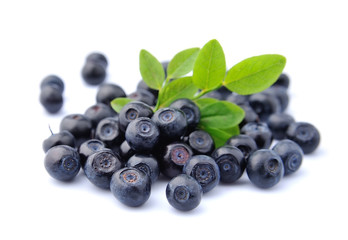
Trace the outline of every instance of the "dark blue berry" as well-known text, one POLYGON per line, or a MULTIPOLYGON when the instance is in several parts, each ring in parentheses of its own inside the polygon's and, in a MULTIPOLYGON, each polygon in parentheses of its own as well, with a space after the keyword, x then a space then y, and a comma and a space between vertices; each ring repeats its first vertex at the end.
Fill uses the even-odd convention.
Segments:
POLYGON ((285 111, 288 106, 289 102, 289 97, 287 91, 287 89, 283 87, 274 87, 276 86, 268 88, 264 91, 263 92, 263 93, 271 95, 277 98, 280 104, 280 110, 281 112, 285 111))
POLYGON ((126 97, 126 94, 122 88, 118 85, 110 83, 104 83, 99 86, 96 96, 96 99, 97 103, 103 103, 109 106, 110 106, 110 102, 116 98, 122 97, 126 97))
POLYGON ((212 158, 214 158, 216 162, 219 167, 220 173, 220 181, 226 183, 232 183, 238 180, 242 175, 245 169, 246 165, 243 154, 238 148, 227 145, 216 149, 212 154, 212 158))
POLYGON ((166 197, 171 206, 172 206, 176 209, 183 211, 188 211, 192 210, 197 207, 200 203, 202 198, 203 192, 201 185, 197 181, 197 180, 192 177, 185 174, 180 174, 172 179, 167 185, 166 190, 166 197))
POLYGON ((301 147, 305 155, 311 153, 315 150, 316 150, 320 142, 320 134, 317 128, 313 125, 309 123, 305 122, 293 122, 288 128, 286 134, 287 138, 294 141, 295 142, 301 147))
POLYGON ((142 89, 138 89, 138 90, 128 95, 127 97, 136 101, 139 101, 144 103, 150 106, 154 106, 155 105, 156 97, 149 91, 142 89))
POLYGON ((213 152, 215 145, 214 146, 214 141, 208 132, 201 130, 198 130, 191 132, 189 136, 188 137, 188 143, 189 145, 192 149, 195 154, 198 154, 209 155, 213 152))
POLYGON ((169 107, 178 109, 184 112, 187 120, 188 125, 188 129, 191 130, 195 129, 198 124, 200 120, 200 111, 198 107, 192 100, 186 99, 178 99, 171 103, 169 107))
POLYGON ((136 101, 134 101, 127 104, 123 107, 119 113, 119 125, 121 132, 125 132, 127 127, 130 122, 138 118, 139 117, 147 117, 151 118, 153 114, 153 112, 152 108, 148 105, 142 102, 136 101))
POLYGON ((98 123, 96 130, 96 138, 99 139, 105 143, 109 148, 113 148, 115 145, 119 145, 124 139, 124 135, 119 129, 119 123, 118 118, 112 117, 108 117, 103 119, 98 123))
POLYGON ((192 157, 193 153, 190 147, 186 144, 177 142, 178 143, 172 143, 167 145, 161 155, 158 157, 160 161, 159 161, 161 172, 161 173, 169 178, 172 178, 183 172, 183 168, 186 162, 192 157))
POLYGON ((173 108, 164 108, 157 110, 152 117, 152 119, 156 125, 157 125, 160 130, 161 134, 161 139, 166 140, 164 141, 171 140, 177 140, 185 134, 188 126, 185 114, 183 111, 173 108))
POLYGON ((98 103, 91 106, 86 110, 84 114, 92 123, 93 128, 96 128, 99 122, 103 119, 109 117, 113 117, 117 115, 117 113, 111 108, 107 105, 102 103, 98 103))
POLYGON ((270 116, 267 122, 269 128, 272 132, 273 138, 279 140, 286 138, 286 132, 291 123, 295 122, 294 118, 288 114, 284 113, 275 113, 271 115, 270 116))
POLYGON ((79 156, 78 152, 73 148, 69 146, 65 145, 60 145, 50 148, 46 153, 44 161, 44 165, 46 169, 50 176, 58 180, 63 181, 68 181, 73 179, 78 173, 80 169, 80 165, 79 156))
POLYGON ((62 94, 59 89, 55 88, 51 86, 47 85, 41 89, 40 98, 40 102, 45 109, 50 113, 56 113, 62 108, 63 104, 63 98, 62 94))
POLYGON ((249 103, 255 112, 259 117, 261 121, 266 121, 271 114, 276 113, 281 111, 281 107, 279 101, 275 96, 260 92, 262 93, 257 93, 250 96, 249 99, 249 103))
POLYGON ((136 154, 129 158, 127 162, 126 167, 131 167, 136 168, 144 172, 150 177, 151 183, 154 183, 158 178, 160 173, 159 166, 157 159, 155 158, 151 155, 140 154, 136 154))
POLYGON ((302 163, 303 156, 303 152, 299 145, 293 141, 291 140, 286 139, 279 141, 273 148, 273 149, 281 158, 283 162, 285 173, 284 171, 284 175, 287 175, 292 173, 298 170, 300 167, 302 163))
POLYGON ((247 162, 248 159, 251 154, 258 149, 257 145, 254 139, 248 135, 240 134, 230 138, 226 143, 226 145, 231 145, 229 146, 237 147, 243 154, 245 162, 247 162))
POLYGON ((260 188, 268 188, 272 187, 278 183, 282 178, 284 174, 284 168, 282 160, 278 154, 272 150, 266 149, 262 149, 254 152, 249 158, 246 169, 248 177, 253 184, 260 188))
POLYGON ((126 167, 128 168, 123 168, 114 173, 110 183, 110 187, 111 191, 116 198, 122 203, 128 206, 133 207, 137 207, 142 205, 149 199, 151 192, 151 181, 148 175, 142 171, 138 169, 134 168, 130 168, 126 167))
POLYGON ((62 94, 64 90, 65 86, 63 80, 59 77, 55 75, 50 75, 46 77, 41 81, 40 88, 42 90, 47 86, 48 86, 52 87, 56 89, 62 94))
POLYGON ((43 149, 45 153, 51 148, 58 145, 67 145, 74 148, 76 147, 76 142, 74 136, 68 131, 64 130, 58 133, 54 134, 53 134, 43 141, 43 149))
POLYGON ((248 104, 249 99, 250 95, 241 95, 234 92, 230 93, 226 99, 228 101, 236 104, 237 105, 243 105, 248 104))
POLYGON ((201 186, 203 190, 203 193, 206 193, 210 191, 217 186, 220 180, 220 175, 219 168, 217 164, 214 159, 206 155, 195 155, 187 161, 183 169, 183 173, 184 173, 191 176, 197 180, 201 186))
POLYGON ((102 83, 105 80, 106 76, 106 69, 102 63, 98 61, 87 61, 84 65, 82 69, 82 77, 87 84, 92 85, 98 85, 102 83))
POLYGON ((81 144, 78 151, 79 151, 80 161, 82 167, 84 167, 88 157, 93 154, 101 150, 105 149, 105 144, 101 141, 97 139, 89 139, 81 144))
POLYGON ((241 133, 249 136, 253 138, 259 149, 265 148, 269 148, 271 145, 273 139, 271 131, 266 123, 261 122, 255 123, 257 122, 252 122, 243 126, 241 130, 241 133))
POLYGON ((158 90, 150 88, 145 82, 144 80, 140 80, 137 86, 137 90, 143 89, 144 90, 150 91, 155 97, 156 99, 158 96, 158 90))
POLYGON ((133 150, 141 152, 148 152, 154 149, 159 140, 160 134, 159 128, 157 126, 150 118, 145 117, 141 117, 132 121, 128 126, 125 133, 125 137, 129 145, 133 150))
POLYGON ((124 140, 121 144, 120 146, 119 153, 121 157, 121 159, 123 162, 127 162, 129 158, 135 154, 137 152, 131 148, 126 140, 124 140))
POLYGON ((110 149, 103 149, 94 153, 88 157, 84 167, 84 171, 86 176, 89 180, 91 182, 96 186, 105 189, 110 189, 110 181, 113 174, 123 166, 118 156, 113 153, 110 149))
POLYGON ((277 81, 271 86, 278 86, 283 87, 287 89, 289 86, 290 80, 288 75, 284 73, 283 73, 278 77, 277 81))
POLYGON ((253 110, 249 104, 250 103, 248 103, 240 105, 240 106, 244 111, 245 115, 242 121, 239 125, 240 129, 241 128, 246 124, 252 122, 259 122, 260 120, 258 114, 253 110))
POLYGON ((86 62, 97 62, 103 65, 104 68, 106 69, 108 65, 108 62, 106 56, 104 54, 97 52, 92 52, 94 53, 90 53, 86 58, 86 62))

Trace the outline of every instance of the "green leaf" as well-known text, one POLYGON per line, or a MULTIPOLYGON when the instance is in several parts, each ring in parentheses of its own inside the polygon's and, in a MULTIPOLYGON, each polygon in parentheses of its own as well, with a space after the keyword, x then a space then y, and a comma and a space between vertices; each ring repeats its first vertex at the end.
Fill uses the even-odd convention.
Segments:
POLYGON ((139 60, 140 64, 140 71, 143 79, 148 86, 153 89, 160 90, 162 87, 163 83, 165 79, 165 73, 162 64, 152 55, 147 51, 143 49, 140 52, 139 60))
POLYGON ((214 98, 201 98, 194 100, 194 101, 200 109, 204 109, 202 108, 206 107, 211 104, 218 102, 220 100, 218 100, 214 98))
POLYGON ((243 120, 244 116, 244 110, 240 107, 230 102, 226 101, 218 101, 214 102, 210 100, 211 101, 207 101, 205 105, 202 105, 202 100, 198 105, 200 109, 201 114, 200 125, 210 128, 217 128, 219 129, 224 128, 229 128, 237 125, 243 120))
POLYGON ((118 114, 124 106, 128 103, 135 100, 127 98, 121 97, 119 98, 115 98, 115 99, 111 101, 111 106, 118 114))
POLYGON ((159 108, 167 107, 168 106, 175 100, 181 98, 192 98, 194 95, 198 90, 198 88, 194 85, 192 81, 192 77, 183 77, 170 82, 166 85, 163 88, 158 100, 159 102, 159 108))
POLYGON ((240 133, 239 130, 239 126, 235 126, 228 128, 211 128, 203 126, 198 126, 203 130, 204 130, 209 133, 212 137, 214 141, 216 149, 217 148, 223 146, 230 137, 237 135, 240 133))
POLYGON ((193 81, 196 86, 204 91, 211 90, 222 84, 226 73, 226 67, 225 56, 222 48, 218 41, 214 39, 210 41, 206 44, 204 46, 200 51, 194 65, 193 72, 193 81))
POLYGON ((284 56, 275 54, 267 54, 249 58, 242 61, 234 66, 229 70, 225 80, 224 85, 230 90, 237 93, 242 95, 246 95, 255 93, 260 92, 271 86, 278 78, 282 72, 284 68, 286 63, 286 59, 284 56))
POLYGON ((167 74, 169 79, 174 78, 178 78, 187 74, 191 71, 193 70, 194 63, 198 55, 200 49, 198 48, 190 48, 177 53, 169 63, 167 70, 167 74))

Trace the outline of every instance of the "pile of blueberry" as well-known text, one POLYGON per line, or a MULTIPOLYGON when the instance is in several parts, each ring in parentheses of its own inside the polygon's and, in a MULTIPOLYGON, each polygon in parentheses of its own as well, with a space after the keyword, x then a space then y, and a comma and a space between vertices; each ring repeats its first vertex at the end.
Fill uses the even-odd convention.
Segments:
MULTIPOLYGON (((200 111, 196 104, 188 99, 176 99, 170 106, 153 112, 158 92, 149 88, 143 80, 138 83, 137 91, 127 96, 121 86, 111 83, 103 83, 106 75, 107 60, 103 54, 93 53, 88 56, 82 71, 82 77, 87 83, 99 86, 96 97, 96 104, 90 107, 82 114, 69 114, 61 120, 59 132, 48 137, 43 143, 45 155, 44 165, 47 171, 53 178, 63 181, 70 181, 78 174, 81 167, 89 181, 98 187, 110 190, 117 199, 124 204, 133 207, 142 205, 149 199, 152 185, 162 175, 169 180, 166 189, 167 200, 174 208, 184 211, 192 210, 198 206, 204 193, 211 191, 221 182, 232 184, 246 172, 251 182, 256 186, 262 188, 269 188, 277 184, 283 177, 295 172, 300 168, 304 154, 312 153, 319 146, 320 136, 318 130, 310 123, 295 121, 293 117, 285 113, 289 100, 288 92, 289 78, 284 73, 268 90, 248 96, 235 94, 223 87, 204 96, 230 101, 242 107, 245 112, 245 118, 240 124, 240 134, 230 138, 224 146, 216 148, 212 137, 205 131, 197 128, 200 118, 200 111), (118 114, 112 109, 110 103, 113 99, 126 96, 134 100, 125 105, 118 114)), ((40 101, 47 111, 53 113, 59 111, 63 103, 62 93, 64 89, 63 81, 59 77, 52 75, 42 80, 40 101)))

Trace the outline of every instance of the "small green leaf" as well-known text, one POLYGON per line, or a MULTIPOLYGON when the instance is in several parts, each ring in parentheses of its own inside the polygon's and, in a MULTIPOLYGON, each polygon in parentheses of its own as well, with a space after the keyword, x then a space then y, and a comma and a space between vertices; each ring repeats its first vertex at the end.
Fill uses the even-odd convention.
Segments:
POLYGON ((111 101, 111 106, 118 114, 124 106, 128 103, 135 100, 127 98, 121 97, 119 98, 115 98, 115 99, 111 101))
POLYGON ((200 109, 202 109, 206 107, 211 104, 218 102, 220 100, 218 100, 214 98, 201 98, 194 100, 194 101, 200 109))
POLYGON ((172 81, 168 84, 164 86, 158 100, 159 102, 159 108, 167 107, 168 106, 175 100, 181 98, 192 98, 194 95, 198 90, 198 88, 194 85, 192 81, 192 77, 184 77, 172 81))
POLYGON ((222 48, 218 41, 214 39, 210 41, 206 44, 204 46, 200 51, 194 65, 193 70, 193 81, 196 86, 204 91, 211 90, 222 84, 226 73, 226 67, 225 56, 222 48))
POLYGON ((216 149, 217 148, 223 146, 230 137, 237 135, 241 132, 239 132, 239 128, 238 126, 234 126, 229 128, 208 128, 210 127, 201 126, 201 129, 204 130, 209 133, 212 137, 214 141, 216 149))
POLYGON ((169 79, 174 78, 178 78, 187 74, 191 71, 193 70, 194 63, 198 55, 200 49, 198 48, 191 48, 180 52, 176 54, 173 58, 169 63, 167 70, 167 74, 169 79))
POLYGON ((140 71, 143 79, 148 86, 153 89, 160 90, 162 87, 163 83, 165 79, 165 73, 162 64, 151 54, 147 51, 143 49, 140 52, 139 60, 140 64, 140 71))
POLYGON ((275 54, 267 54, 249 58, 242 61, 234 66, 229 70, 225 80, 224 85, 230 90, 239 94, 246 95, 255 93, 260 92, 271 86, 278 78, 282 72, 284 68, 286 63, 286 59, 284 56, 275 54))
POLYGON ((237 125, 243 120, 244 116, 244 110, 240 107, 230 102, 226 101, 218 101, 214 102, 210 101, 209 103, 207 100, 207 104, 203 106, 201 101, 199 105, 201 114, 200 125, 210 128, 229 128, 237 125))

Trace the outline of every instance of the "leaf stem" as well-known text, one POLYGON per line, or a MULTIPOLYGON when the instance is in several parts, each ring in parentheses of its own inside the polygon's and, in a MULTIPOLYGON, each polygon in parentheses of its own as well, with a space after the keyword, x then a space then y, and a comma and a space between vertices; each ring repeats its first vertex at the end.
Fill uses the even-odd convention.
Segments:
POLYGON ((208 93, 216 90, 223 86, 223 83, 220 84, 214 88, 210 89, 204 89, 200 92, 194 96, 193 96, 192 100, 194 100, 198 99, 204 95, 208 93))

